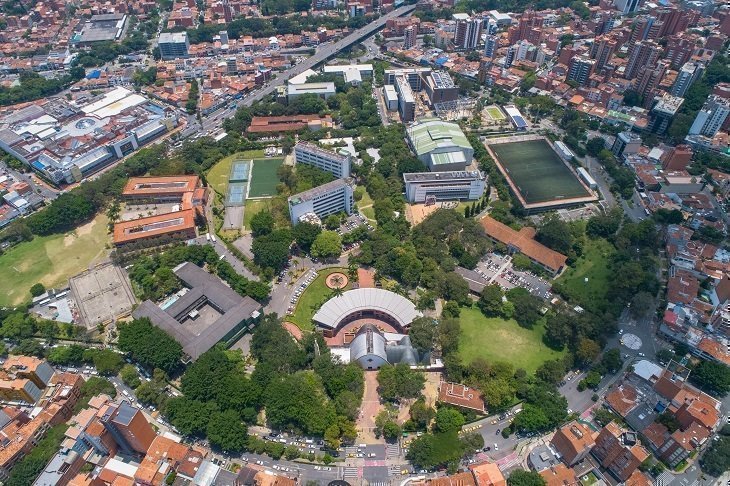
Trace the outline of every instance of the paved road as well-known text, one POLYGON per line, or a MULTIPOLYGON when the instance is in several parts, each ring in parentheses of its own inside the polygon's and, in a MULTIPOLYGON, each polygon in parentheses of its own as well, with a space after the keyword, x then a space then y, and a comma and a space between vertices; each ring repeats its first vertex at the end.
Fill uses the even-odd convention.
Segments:
POLYGON ((246 97, 242 104, 249 107, 254 102, 270 94, 279 86, 285 83, 289 78, 314 67, 346 48, 366 37, 370 36, 385 26, 386 22, 390 19, 405 15, 414 11, 416 7, 415 5, 408 5, 399 8, 379 18, 342 39, 331 44, 327 43, 319 45, 315 54, 287 71, 277 74, 277 77, 273 80, 263 89, 258 91, 255 95, 246 97))
MULTIPOLYGON (((316 66, 348 47, 373 34, 384 27, 388 20, 408 14, 415 10, 416 5, 408 5, 399 8, 383 16, 334 43, 328 43, 320 44, 315 54, 285 71, 276 73, 276 77, 267 83, 264 87, 253 92, 238 101, 238 105, 250 106, 255 102, 273 93, 277 87, 284 85, 288 79, 316 66)), ((193 117, 188 116, 188 125, 181 133, 181 137, 185 138, 201 132, 211 133, 219 129, 225 119, 233 117, 236 112, 229 105, 203 118, 202 125, 193 117)), ((372 51, 368 49, 368 55, 375 55, 372 51)))

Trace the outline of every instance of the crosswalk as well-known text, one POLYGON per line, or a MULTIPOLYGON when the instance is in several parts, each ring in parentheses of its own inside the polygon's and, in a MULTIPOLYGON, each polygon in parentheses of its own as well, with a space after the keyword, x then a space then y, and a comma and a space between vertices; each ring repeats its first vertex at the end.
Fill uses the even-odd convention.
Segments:
POLYGON ((657 477, 655 483, 656 486, 669 486, 670 484, 674 479, 674 475, 673 475, 668 471, 664 471, 658 476, 657 477))
POLYGON ((386 444, 386 457, 387 459, 392 458, 396 458, 400 456, 400 448, 399 444, 395 443, 397 444, 386 444))
POLYGON ((390 465, 388 469, 388 477, 400 475, 402 466, 398 465, 390 465))
POLYGON ((355 467, 345 467, 343 473, 343 478, 346 479, 355 479, 359 478, 360 475, 359 468, 355 467))
POLYGON ((387 482, 369 482, 369 485, 372 486, 389 486, 389 483, 387 482))

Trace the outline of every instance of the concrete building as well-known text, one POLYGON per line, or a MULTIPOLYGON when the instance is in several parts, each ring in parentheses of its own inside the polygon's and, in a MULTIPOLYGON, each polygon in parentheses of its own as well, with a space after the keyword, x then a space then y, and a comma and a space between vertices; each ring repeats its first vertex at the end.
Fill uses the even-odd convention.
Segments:
POLYGON ((636 11, 642 3, 642 0, 617 0, 614 4, 617 9, 625 15, 636 11))
POLYGON ((480 40, 482 28, 482 18, 473 18, 464 13, 457 13, 452 15, 456 22, 455 33, 453 42, 456 49, 459 50, 464 50, 475 49, 478 45, 480 40))
POLYGON ((405 76, 396 77, 395 84, 395 88, 398 95, 398 109, 402 122, 412 122, 415 118, 416 103, 412 88, 405 76))
POLYGON ((558 140, 559 141, 555 141, 553 145, 556 152, 564 161, 570 162, 575 156, 571 150, 563 142, 558 140))
POLYGON ((596 61, 586 57, 578 56, 572 58, 570 62, 567 80, 571 80, 576 82, 581 86, 587 85, 594 68, 596 61))
POLYGON ((619 132, 611 149, 612 153, 620 160, 624 157, 638 152, 642 142, 641 137, 637 134, 629 131, 619 132))
POLYGON ((295 159, 297 164, 304 164, 311 165, 323 170, 331 173, 338 178, 346 178, 350 176, 350 172, 352 157, 351 155, 344 155, 328 150, 323 149, 313 143, 305 142, 298 142, 294 148, 295 159))
POLYGON ((665 93, 661 98, 657 99, 655 104, 651 110, 649 124, 647 128, 651 132, 659 134, 665 133, 685 99, 683 98, 675 97, 665 93))
POLYGON ((417 30, 416 26, 410 25, 404 29, 403 36, 403 49, 406 50, 413 48, 416 44, 417 36, 417 30))
POLYGON ((101 94, 91 97, 90 102, 81 106, 70 102, 63 97, 51 98, 12 112, 0 119, 0 148, 26 164, 56 185, 73 184, 107 167, 173 129, 177 124, 177 115, 170 109, 157 105, 142 95, 120 86, 101 94))
POLYGON ((406 199, 411 203, 423 203, 427 201, 462 200, 479 200, 484 193, 486 182, 485 176, 478 171, 456 171, 454 172, 436 172, 404 173, 403 177, 405 184, 406 199))
POLYGON ((187 291, 178 293, 178 299, 163 309, 150 300, 144 301, 132 314, 134 318, 149 318, 154 325, 161 328, 181 344, 187 361, 194 361, 219 342, 230 342, 239 338, 261 315, 261 305, 249 297, 242 297, 228 286, 219 278, 207 272, 193 263, 186 262, 173 269, 174 275, 183 282, 187 291))
POLYGON ((407 128, 407 140, 412 150, 430 171, 434 172, 457 171, 464 171, 467 166, 471 165, 473 158, 473 150, 466 137, 457 124, 443 121, 437 118, 427 118, 415 122, 407 128))
POLYGON ((488 34, 485 39, 484 56, 488 58, 493 58, 496 50, 498 46, 498 41, 497 36, 488 34))
POLYGON ((448 72, 442 71, 434 71, 425 76, 423 86, 428 96, 432 105, 457 100, 459 89, 454 82, 448 72))
POLYGON ((325 82, 321 83, 306 83, 294 85, 289 83, 287 86, 287 101, 290 102, 300 96, 309 94, 313 94, 325 100, 336 94, 335 84, 332 82, 325 82))
POLYGON ((369 318, 382 321, 393 327, 398 333, 406 332, 412 321, 422 315, 411 301, 400 295, 390 291, 378 288, 360 288, 346 291, 339 296, 327 300, 312 317, 313 321, 326 337, 335 336, 343 327, 356 320, 369 318))
POLYGON ((710 95, 700 111, 698 113, 689 131, 689 135, 702 135, 711 138, 718 132, 723 125, 730 114, 730 100, 716 95, 710 95))
POLYGON ((695 81, 701 77, 704 70, 704 66, 697 62, 690 62, 683 64, 677 75, 670 91, 669 91, 671 95, 683 98, 689 88, 695 81))
POLYGON ((189 42, 186 32, 178 32, 174 33, 164 32, 158 36, 158 44, 162 60, 170 60, 180 58, 188 58, 189 42))
POLYGON ((385 85, 383 89, 384 89, 384 99, 387 111, 398 111, 398 95, 396 90, 393 85, 385 85))
POLYGON ((314 214, 321 220, 327 216, 341 212, 351 214, 354 202, 353 195, 353 187, 349 179, 338 179, 333 181, 289 197, 288 202, 290 217, 292 225, 296 225, 303 216, 310 214, 314 214))
POLYGON ((634 79, 639 73, 641 69, 647 66, 654 66, 659 58, 661 51, 661 47, 656 43, 652 41, 640 41, 635 43, 629 51, 629 58, 624 73, 625 79, 634 79))

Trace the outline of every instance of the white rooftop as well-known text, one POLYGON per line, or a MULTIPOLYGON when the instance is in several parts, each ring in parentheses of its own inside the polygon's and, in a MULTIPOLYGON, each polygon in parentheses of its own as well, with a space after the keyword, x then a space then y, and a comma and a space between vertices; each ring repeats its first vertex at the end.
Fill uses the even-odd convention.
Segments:
POLYGON ((333 329, 337 327, 344 318, 355 312, 367 310, 373 310, 385 313, 395 319, 402 327, 406 327, 421 314, 411 301, 400 295, 390 291, 374 288, 362 288, 346 291, 341 295, 330 299, 313 315, 313 320, 321 326, 333 329))

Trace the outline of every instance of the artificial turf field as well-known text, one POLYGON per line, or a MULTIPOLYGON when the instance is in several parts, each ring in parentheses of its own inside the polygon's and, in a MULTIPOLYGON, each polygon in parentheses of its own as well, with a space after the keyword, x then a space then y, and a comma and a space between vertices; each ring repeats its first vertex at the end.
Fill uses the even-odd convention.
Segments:
POLYGON ((589 196, 591 195, 580 182, 575 175, 545 140, 530 140, 524 141, 495 144, 489 147, 497 157, 499 162, 506 171, 527 204, 589 196))
POLYGON ((249 189, 248 198, 269 197, 276 195, 276 185, 280 182, 277 173, 278 168, 281 166, 284 160, 283 158, 268 158, 264 159, 255 159, 253 162, 253 167, 251 171, 251 179, 249 185, 249 189))

